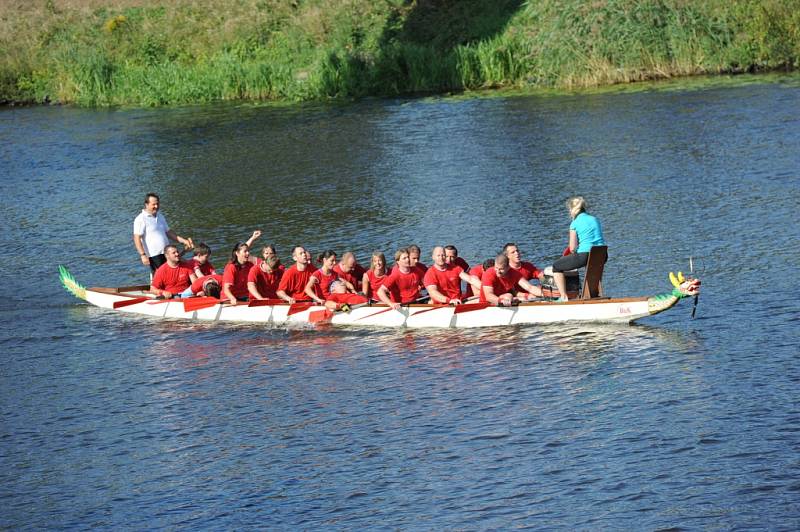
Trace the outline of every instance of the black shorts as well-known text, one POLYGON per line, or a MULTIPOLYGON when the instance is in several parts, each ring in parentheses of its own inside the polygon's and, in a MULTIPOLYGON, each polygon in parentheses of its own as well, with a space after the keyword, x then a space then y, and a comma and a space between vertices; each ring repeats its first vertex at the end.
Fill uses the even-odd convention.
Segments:
POLYGON ((151 271, 154 272, 162 265, 166 262, 166 258, 163 253, 149 258, 151 271))
POLYGON ((589 254, 587 251, 582 253, 574 253, 560 258, 555 261, 554 262, 552 267, 554 272, 563 272, 572 270, 586 266, 589 254))

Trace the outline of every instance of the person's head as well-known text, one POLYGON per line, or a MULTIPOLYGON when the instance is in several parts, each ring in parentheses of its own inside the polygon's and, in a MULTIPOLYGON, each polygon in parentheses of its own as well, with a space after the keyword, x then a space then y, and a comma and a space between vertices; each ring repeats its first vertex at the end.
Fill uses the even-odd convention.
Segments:
POLYGON ((507 256, 511 264, 515 264, 519 262, 521 257, 521 253, 517 244, 513 243, 506 243, 503 248, 502 253, 507 256))
POLYGON ((277 257, 277 253, 276 248, 274 244, 270 244, 265 246, 262 249, 262 257, 265 261, 266 260, 271 256, 273 256, 277 257))
POLYGON ((437 266, 441 268, 446 264, 444 247, 440 246, 435 246, 432 251, 432 255, 431 256, 433 263, 437 266))
POLYGON ((494 266, 496 274, 501 277, 505 276, 508 270, 509 266, 509 262, 508 258, 505 254, 501 253, 496 256, 494 260, 494 266))
POLYGON ((408 246, 407 249, 409 256, 411 266, 413 266, 419 261, 421 252, 419 246, 411 244, 413 245, 408 246))
POLYGON ((208 245, 202 242, 195 246, 194 251, 194 259, 200 264, 205 264, 210 256, 211 251, 208 245))
POLYGON ((330 293, 342 294, 346 293, 347 289, 346 290, 346 285, 342 282, 338 280, 331 282, 329 289, 330 293))
POLYGON ((336 253, 332 250, 327 250, 317 256, 317 263, 321 264, 324 270, 329 271, 336 265, 337 257, 336 253))
POLYGON ((341 260, 340 267, 343 272, 347 273, 353 270, 355 266, 356 262, 355 256, 351 251, 347 251, 342 255, 341 260))
POLYGON ((312 264, 312 254, 310 250, 306 249, 304 250, 305 254, 305 258, 306 264, 312 264))
POLYGON ((249 259, 249 247, 246 243, 238 242, 233 248, 231 254, 230 263, 235 265, 240 266, 246 263, 249 259))
POLYGON ((203 283, 203 292, 205 296, 213 297, 219 299, 221 291, 220 285, 218 281, 213 277, 209 276, 203 283))
POLYGON ((278 257, 273 255, 266 258, 262 261, 262 263, 268 273, 276 269, 279 263, 278 257))
POLYGON ((176 246, 172 244, 168 244, 164 249, 164 254, 166 259, 170 266, 175 266, 179 263, 180 259, 180 255, 178 251, 176 246))
POLYGON ((494 263, 495 259, 493 258, 487 258, 482 264, 484 271, 494 266, 494 263))
POLYGON ((399 266, 404 267, 411 267, 410 260, 410 254, 408 248, 401 248, 396 251, 395 256, 395 261, 399 266))
POLYGON ((154 215, 156 214, 159 208, 160 202, 159 197, 154 193, 150 192, 146 194, 144 202, 144 208, 149 214, 154 215))
POLYGON ((372 254, 370 267, 373 271, 378 272, 385 271, 386 265, 386 259, 384 253, 375 250, 372 254))
POLYGON ((458 252, 457 248, 453 245, 448 245, 444 247, 445 259, 448 264, 455 264, 455 262, 458 257, 458 252))
POLYGON ((587 206, 586 202, 584 198, 580 196, 576 196, 569 198, 566 202, 566 206, 569 212, 572 219, 576 218, 579 214, 586 211, 587 206))
POLYGON ((298 264, 306 265, 309 261, 309 258, 305 249, 301 246, 294 246, 292 253, 292 259, 298 264))

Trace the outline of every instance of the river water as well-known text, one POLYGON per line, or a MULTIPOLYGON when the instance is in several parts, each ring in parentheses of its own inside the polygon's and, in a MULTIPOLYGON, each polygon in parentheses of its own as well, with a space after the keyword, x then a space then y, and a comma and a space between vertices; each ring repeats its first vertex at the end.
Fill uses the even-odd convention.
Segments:
POLYGON ((172 109, 83 110, 61 106, 0 109, 0 184, 7 223, 0 233, 0 262, 9 294, 0 301, 0 528, 57 528, 506 529, 517 527, 578 529, 797 529, 800 525, 800 385, 797 205, 800 201, 800 78, 743 78, 744 82, 598 94, 375 100, 344 104, 271 106, 233 104, 172 109), (136 285, 147 279, 131 242, 132 222, 149 190, 160 193, 163 211, 177 233, 207 242, 220 269, 232 245, 260 228, 286 259, 291 246, 300 242, 314 251, 353 249, 364 262, 372 252, 417 242, 427 255, 434 244, 454 243, 470 264, 492 255, 507 241, 518 241, 526 258, 542 266, 551 262, 565 244, 569 220, 562 203, 570 194, 583 194, 604 224, 610 255, 603 286, 610 295, 649 295, 669 290, 668 271, 687 270, 690 255, 704 283, 695 320, 690 319, 691 300, 635 326, 575 325, 444 331, 405 330, 285 329, 148 320, 93 308, 67 294, 57 283, 57 264, 64 264, 86 286, 136 285))

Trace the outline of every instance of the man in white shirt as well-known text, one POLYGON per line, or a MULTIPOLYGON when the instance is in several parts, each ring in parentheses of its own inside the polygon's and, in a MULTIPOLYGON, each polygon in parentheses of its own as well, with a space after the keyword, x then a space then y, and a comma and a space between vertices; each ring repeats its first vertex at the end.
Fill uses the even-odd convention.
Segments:
POLYGON ((151 192, 145 196, 144 209, 134 220, 133 233, 134 244, 139 253, 142 264, 150 266, 152 272, 165 263, 164 248, 169 244, 170 240, 179 242, 189 249, 193 247, 192 238, 183 238, 170 229, 164 216, 159 212, 159 198, 156 194, 151 192))

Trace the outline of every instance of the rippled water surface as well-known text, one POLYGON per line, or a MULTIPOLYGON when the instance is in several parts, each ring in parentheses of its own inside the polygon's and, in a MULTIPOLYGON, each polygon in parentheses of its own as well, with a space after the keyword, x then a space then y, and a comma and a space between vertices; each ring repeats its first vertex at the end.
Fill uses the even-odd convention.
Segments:
POLYGON ((150 110, 89 110, 43 107, 0 110, 0 191, 5 202, 0 261, 8 293, 0 302, 0 528, 337 528, 508 529, 514 527, 581 529, 796 529, 800 524, 800 304, 797 207, 800 200, 800 84, 796 77, 731 86, 614 94, 380 101, 283 107, 242 105, 150 110), (400 245, 454 243, 471 264, 494 254, 505 241, 517 241, 528 259, 545 266, 563 249, 569 221, 562 205, 566 196, 582 193, 604 225, 611 255, 603 285, 611 295, 648 295, 668 290, 668 271, 686 269, 691 255, 704 283, 695 321, 690 319, 691 301, 634 326, 570 325, 472 330, 282 329, 151 320, 93 308, 70 296, 58 285, 56 266, 63 263, 87 286, 118 286, 147 280, 131 242, 131 224, 148 190, 160 192, 163 211, 177 232, 209 243, 220 268, 232 244, 260 228, 284 257, 295 242, 317 251, 353 249, 364 262, 373 248, 391 252, 400 245))

